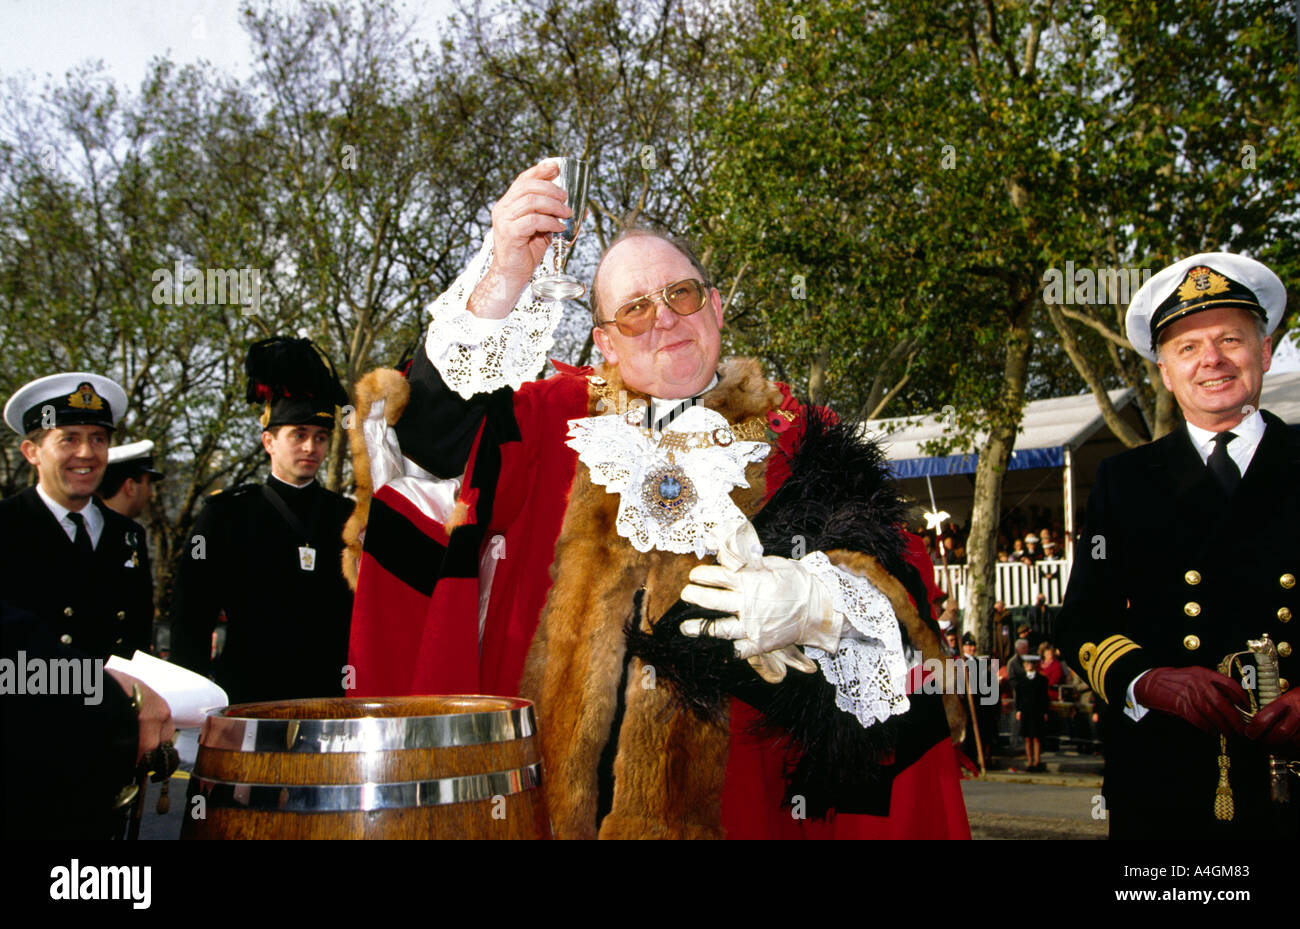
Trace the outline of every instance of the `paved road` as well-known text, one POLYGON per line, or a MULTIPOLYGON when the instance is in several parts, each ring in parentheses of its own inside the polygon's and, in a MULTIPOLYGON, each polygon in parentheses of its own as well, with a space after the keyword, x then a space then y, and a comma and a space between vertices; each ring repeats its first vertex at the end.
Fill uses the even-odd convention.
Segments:
MULTIPOLYGON (((1008 753, 999 758, 1001 766, 986 778, 963 780, 962 786, 974 839, 1106 838, 1106 821, 1093 818, 1095 799, 1100 793, 1100 758, 1055 752, 1043 754, 1050 771, 1033 775, 1009 772, 1008 768, 1021 761, 1008 753)), ((197 730, 188 730, 177 741, 183 764, 169 785, 171 808, 165 816, 154 812, 160 785, 150 783, 140 834, 141 840, 173 840, 179 838, 184 813, 188 777, 197 749, 197 730)))
POLYGON ((1094 802, 1100 791, 1098 786, 1061 786, 1053 784, 968 780, 962 785, 974 839, 1105 839, 1107 832, 1105 821, 1093 819, 1094 802))

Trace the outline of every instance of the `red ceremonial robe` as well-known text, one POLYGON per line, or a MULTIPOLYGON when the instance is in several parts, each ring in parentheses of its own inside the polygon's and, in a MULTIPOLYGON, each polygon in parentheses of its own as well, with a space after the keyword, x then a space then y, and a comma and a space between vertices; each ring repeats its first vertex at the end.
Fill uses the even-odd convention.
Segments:
MULTIPOLYGON (((518 695, 523 666, 551 585, 551 564, 578 461, 565 442, 570 420, 588 416, 588 369, 556 364, 560 374, 507 393, 512 408, 487 412, 475 435, 454 515, 440 523, 400 481, 370 492, 369 456, 361 432, 375 400, 384 400, 387 423, 396 423, 405 410, 411 389, 396 371, 376 371, 359 383, 352 447, 358 478, 359 503, 349 534, 352 563, 344 567, 356 581, 350 655, 358 696, 469 693, 518 695), (481 637, 479 632, 480 570, 490 559, 495 562, 481 637)), ((730 838, 970 838, 952 742, 945 738, 894 779, 890 817, 839 814, 826 822, 794 819, 783 806, 783 752, 744 732, 756 715, 746 704, 732 700, 730 744, 722 800, 722 825, 730 838)), ((798 432, 783 432, 767 466, 767 497, 785 481, 798 432)), ((801 409, 784 385, 778 385, 785 398, 782 409, 801 409)), ((909 560, 916 562, 919 545, 909 545, 909 560)), ((925 559, 922 579, 933 574, 925 559)))

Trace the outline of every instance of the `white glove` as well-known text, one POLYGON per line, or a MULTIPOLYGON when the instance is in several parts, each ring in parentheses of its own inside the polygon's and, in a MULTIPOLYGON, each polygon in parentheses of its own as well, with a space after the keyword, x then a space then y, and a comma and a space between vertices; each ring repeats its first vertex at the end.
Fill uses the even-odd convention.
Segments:
POLYGON ((815 673, 819 666, 795 646, 788 646, 781 650, 757 655, 747 659, 750 666, 764 681, 773 684, 779 684, 785 679, 787 666, 805 673, 815 673))
POLYGON ((752 524, 748 519, 744 519, 736 528, 720 541, 717 559, 717 563, 730 570, 734 571, 749 567, 761 569, 763 554, 763 547, 752 524))
MULTIPOLYGON (((761 565, 734 570, 718 565, 695 567, 690 574, 691 583, 682 590, 681 599, 698 606, 734 614, 736 618, 709 620, 686 620, 680 627, 683 634, 695 636, 702 633, 735 641, 735 656, 746 659, 799 644, 811 645, 830 653, 837 651, 844 617, 833 609, 832 594, 812 571, 799 562, 775 556, 762 557, 761 565)), ((784 651, 778 658, 790 665, 784 651)))

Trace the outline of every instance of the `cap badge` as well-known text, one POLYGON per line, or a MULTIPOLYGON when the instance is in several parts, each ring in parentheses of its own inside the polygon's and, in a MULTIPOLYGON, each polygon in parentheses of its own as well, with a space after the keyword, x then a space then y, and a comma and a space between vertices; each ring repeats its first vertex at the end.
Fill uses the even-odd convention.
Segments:
POLYGON ((82 382, 78 386, 76 391, 67 397, 68 406, 73 408, 93 410, 98 411, 104 409, 104 403, 102 399, 95 391, 92 385, 88 382, 82 382))
POLYGON ((1204 266, 1199 266, 1190 270, 1177 292, 1179 299, 1185 301, 1224 293, 1230 289, 1230 285, 1225 277, 1204 266))

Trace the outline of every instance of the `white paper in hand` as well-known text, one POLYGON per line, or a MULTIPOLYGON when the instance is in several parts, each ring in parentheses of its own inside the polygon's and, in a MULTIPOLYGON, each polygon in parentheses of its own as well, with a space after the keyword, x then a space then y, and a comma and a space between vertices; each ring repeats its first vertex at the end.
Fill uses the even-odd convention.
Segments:
POLYGON ((229 701, 223 689, 209 679, 180 666, 157 658, 137 650, 129 661, 115 655, 106 662, 106 667, 137 678, 164 698, 170 707, 175 728, 196 728, 201 726, 208 711, 225 708, 229 701))

